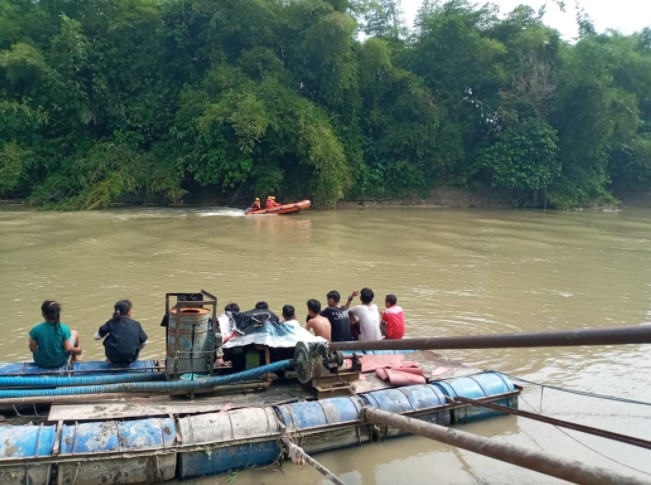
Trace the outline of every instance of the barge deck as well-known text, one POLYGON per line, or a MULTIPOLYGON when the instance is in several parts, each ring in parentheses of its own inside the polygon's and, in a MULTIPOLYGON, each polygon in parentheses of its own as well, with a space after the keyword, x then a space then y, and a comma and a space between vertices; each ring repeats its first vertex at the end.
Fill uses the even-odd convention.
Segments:
MULTIPOLYGON (((262 379, 225 387, 212 394, 197 394, 192 397, 155 394, 136 396, 71 396, 54 396, 49 403, 8 402, 7 398, 0 399, 0 404, 6 411, 15 410, 14 423, 30 419, 30 424, 3 424, 0 428, 0 480, 5 483, 82 485, 100 483, 154 483, 176 478, 183 479, 266 465, 283 459, 287 451, 282 439, 289 439, 309 453, 313 453, 383 440, 404 434, 400 430, 371 425, 363 419, 363 409, 367 407, 393 412, 446 426, 495 416, 502 413, 456 402, 450 394, 474 398, 487 398, 493 402, 516 408, 520 390, 503 375, 469 368, 429 350, 412 353, 368 353, 359 360, 368 364, 348 386, 337 388, 334 397, 319 397, 318 391, 297 381, 294 371, 288 370, 283 377, 265 374, 262 379), (401 363, 405 361, 417 362, 428 380, 427 384, 395 386, 380 379, 372 369, 387 362, 401 363)), ((100 363, 85 363, 61 372, 70 375, 106 375, 110 371, 100 363)), ((145 361, 131 371, 152 373, 161 372, 157 361, 145 361)), ((15 367, 0 364, 0 375, 7 376, 15 367)))

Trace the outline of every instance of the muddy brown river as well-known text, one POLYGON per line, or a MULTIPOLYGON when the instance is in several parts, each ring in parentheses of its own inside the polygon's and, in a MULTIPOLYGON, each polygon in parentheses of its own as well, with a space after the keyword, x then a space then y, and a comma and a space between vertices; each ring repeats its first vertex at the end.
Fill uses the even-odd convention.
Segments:
MULTIPOLYGON (((232 301, 247 309, 265 299, 278 314, 284 303, 296 305, 299 321, 304 321, 307 298, 324 300, 328 290, 337 289, 344 295, 365 285, 374 289, 380 304, 386 293, 395 293, 407 317, 407 336, 452 336, 651 324, 651 209, 633 209, 616 212, 550 212, 491 210, 395 209, 328 211, 309 211, 293 216, 244 216, 240 210, 213 208, 189 209, 128 209, 111 211, 56 213, 1 207, 0 222, 0 361, 30 360, 26 334, 40 319, 40 302, 54 298, 63 305, 62 321, 81 333, 85 360, 102 359, 103 347, 90 336, 111 314, 114 301, 127 297, 134 302, 134 318, 142 323, 151 340, 141 357, 159 359, 164 355, 164 333, 159 326, 166 292, 193 292, 203 288, 217 295, 220 308, 232 301)), ((533 382, 639 401, 635 404, 526 385, 520 403, 521 408, 641 438, 651 439, 651 346, 627 346, 451 351, 442 353, 477 368, 498 370, 533 382)), ((556 479, 421 438, 409 437, 315 456, 348 484, 448 483, 453 484, 516 483, 562 483, 556 479)), ((464 431, 598 465, 651 481, 651 451, 517 417, 503 417, 460 427, 464 431)), ((286 462, 281 471, 270 468, 184 482, 195 484, 232 483, 252 484, 321 483, 318 473, 286 462)))

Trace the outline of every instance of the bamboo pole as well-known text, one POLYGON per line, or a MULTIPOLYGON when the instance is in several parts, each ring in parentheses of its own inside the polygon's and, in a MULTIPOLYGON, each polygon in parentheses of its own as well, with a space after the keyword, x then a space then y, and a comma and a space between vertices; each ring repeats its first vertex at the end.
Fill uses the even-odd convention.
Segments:
POLYGON ((613 328, 586 329, 533 333, 516 333, 491 335, 414 338, 395 340, 335 342, 329 343, 329 349, 333 351, 354 350, 398 350, 475 349, 572 346, 587 345, 640 344, 651 344, 651 325, 634 326, 613 328))
POLYGON ((337 485, 345 485, 344 482, 331 472, 325 467, 315 460, 300 447, 294 443, 286 436, 281 436, 281 440, 286 448, 288 454, 292 459, 295 462, 302 466, 303 462, 306 462, 330 481, 337 485))
POLYGON ((607 484, 648 485, 647 481, 596 466, 590 466, 580 462, 551 455, 511 444, 501 443, 491 439, 478 436, 435 424, 380 410, 367 407, 363 410, 365 419, 369 422, 393 427, 409 433, 422 436, 522 467, 574 483, 596 485, 607 484))

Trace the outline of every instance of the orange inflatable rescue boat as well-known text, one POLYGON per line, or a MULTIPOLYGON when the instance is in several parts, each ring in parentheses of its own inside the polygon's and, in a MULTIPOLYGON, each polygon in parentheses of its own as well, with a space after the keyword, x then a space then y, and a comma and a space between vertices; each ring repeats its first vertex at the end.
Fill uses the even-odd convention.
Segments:
POLYGON ((249 208, 245 210, 245 215, 264 215, 275 214, 279 215, 297 213, 302 210, 307 209, 311 207, 311 200, 303 200, 298 202, 292 203, 284 204, 271 208, 263 208, 255 210, 249 208))

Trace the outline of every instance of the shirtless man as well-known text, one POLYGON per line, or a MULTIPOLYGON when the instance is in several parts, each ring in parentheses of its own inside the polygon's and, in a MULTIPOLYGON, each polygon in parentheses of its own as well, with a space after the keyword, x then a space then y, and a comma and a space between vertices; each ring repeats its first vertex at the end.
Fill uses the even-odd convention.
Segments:
POLYGON ((328 319, 320 315, 321 305, 319 301, 315 299, 311 299, 307 301, 308 317, 306 328, 308 331, 312 330, 315 336, 319 336, 324 338, 329 341, 331 341, 331 325, 328 319))

